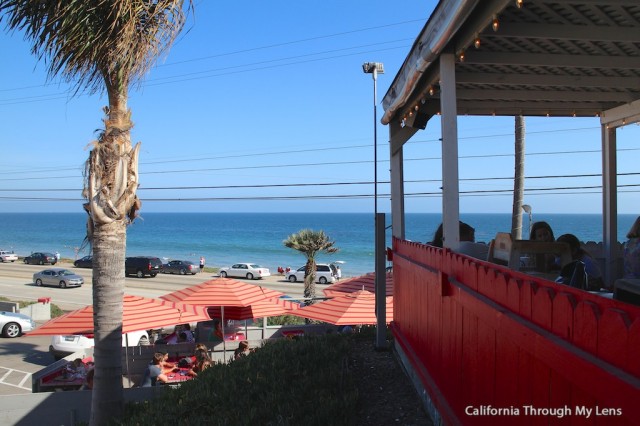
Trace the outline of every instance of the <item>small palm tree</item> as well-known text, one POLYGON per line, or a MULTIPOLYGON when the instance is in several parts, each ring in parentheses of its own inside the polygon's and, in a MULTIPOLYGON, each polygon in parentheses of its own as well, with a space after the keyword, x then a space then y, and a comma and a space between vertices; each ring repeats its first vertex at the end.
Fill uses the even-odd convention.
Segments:
POLYGON ((77 82, 76 91, 106 92, 109 104, 105 108, 104 129, 94 144, 85 168, 84 209, 88 214, 87 235, 93 249, 93 294, 96 367, 91 409, 91 425, 103 425, 123 416, 121 344, 126 240, 126 227, 136 216, 141 204, 137 197, 139 144, 133 147, 131 141, 131 113, 127 106, 129 86, 140 82, 162 53, 167 51, 183 27, 187 13, 193 10, 191 0, 120 0, 98 1, 76 0, 55 1, 33 0, 0 0, 0 20, 10 29, 23 30, 32 44, 32 52, 46 61, 50 77, 60 75, 68 81, 77 82))
POLYGON ((334 247, 335 242, 329 240, 329 237, 322 231, 315 231, 308 229, 304 229, 297 233, 290 235, 283 243, 286 247, 294 249, 304 254, 307 260, 305 267, 304 296, 306 299, 306 304, 312 304, 315 296, 316 255, 321 252, 331 254, 339 251, 338 247, 334 247))

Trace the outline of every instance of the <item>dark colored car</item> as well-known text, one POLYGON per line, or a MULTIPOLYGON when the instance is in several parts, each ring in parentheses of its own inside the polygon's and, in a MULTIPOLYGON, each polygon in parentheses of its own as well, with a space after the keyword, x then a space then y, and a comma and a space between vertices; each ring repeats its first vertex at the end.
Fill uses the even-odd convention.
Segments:
POLYGON ((74 261, 74 265, 75 267, 84 268, 92 268, 92 255, 88 255, 74 261))
POLYGON ((194 263, 190 261, 173 260, 163 265, 162 270, 163 273, 178 274, 184 275, 189 274, 195 275, 199 270, 199 266, 194 263))
POLYGON ((162 262, 158 257, 140 256, 135 257, 127 257, 125 261, 125 275, 135 275, 139 278, 143 278, 145 276, 155 277, 158 273, 162 271, 162 262))
POLYGON ((25 257, 24 260, 24 264, 35 264, 40 265, 47 264, 56 265, 57 259, 55 255, 51 253, 43 252, 35 252, 30 255, 25 257))

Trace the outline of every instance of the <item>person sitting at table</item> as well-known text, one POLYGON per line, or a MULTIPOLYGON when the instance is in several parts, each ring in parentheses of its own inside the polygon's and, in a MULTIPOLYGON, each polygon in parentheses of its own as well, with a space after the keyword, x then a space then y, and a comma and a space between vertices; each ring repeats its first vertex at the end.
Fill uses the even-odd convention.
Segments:
MULTIPOLYGON (((576 266, 575 262, 578 261, 584 265, 584 271, 586 275, 586 282, 580 283, 576 286, 585 290, 594 291, 599 291, 603 286, 602 274, 599 267, 595 261, 587 251, 581 248, 579 239, 574 234, 564 234, 557 238, 556 242, 563 242, 569 245, 573 262, 573 268, 569 267, 570 271, 567 271, 567 275, 572 274, 573 270, 576 266)), ((563 267, 567 265, 559 265, 563 267)))
POLYGON ((234 351, 234 360, 236 360, 245 356, 249 355, 251 352, 248 341, 244 340, 239 343, 239 344, 238 348, 234 351))
POLYGON ((155 353, 151 362, 147 367, 143 376, 141 387, 149 387, 156 386, 157 382, 166 383, 168 382, 168 377, 163 371, 161 366, 165 358, 165 354, 158 352, 155 353))
POLYGON ((91 390, 93 389, 93 385, 94 375, 95 370, 92 368, 87 372, 84 383, 80 389, 81 390, 91 390))
POLYGON ((210 331, 208 340, 210 341, 217 342, 223 342, 222 325, 221 321, 216 321, 213 329, 210 331))
POLYGON ((72 372, 77 373, 84 375, 86 372, 86 367, 84 363, 81 358, 76 358, 69 364, 69 368, 72 372))
POLYGON ((547 222, 539 221, 532 224, 529 237, 529 240, 536 241, 540 241, 551 242, 555 241, 554 234, 552 228, 547 222))
POLYGON ((195 341, 195 337, 192 330, 191 329, 191 325, 188 323, 186 323, 182 325, 182 332, 185 333, 186 337, 186 341, 189 343, 194 343, 195 341))
MULTIPOLYGON (((544 221, 539 221, 532 224, 529 237, 529 240, 533 241, 550 242, 555 242, 555 239, 553 231, 550 225, 544 221)), ((554 254, 541 254, 535 256, 535 260, 533 262, 535 265, 534 269, 543 272, 558 271, 560 265, 556 265, 556 259, 554 254)))
POLYGON ((188 374, 191 376, 195 377, 211 365, 212 361, 208 354, 208 351, 205 349, 197 349, 195 352, 195 356, 196 360, 193 366, 190 370, 188 374))
POLYGON ((161 362, 160 365, 161 368, 163 373, 166 374, 170 373, 176 370, 177 365, 174 363, 168 361, 169 357, 168 353, 164 352, 165 353, 162 353, 163 357, 161 362))
POLYGON ((630 229, 627 235, 627 240, 624 245, 624 258, 623 256, 624 271, 623 278, 632 279, 640 279, 640 215, 630 229))
MULTIPOLYGON (((471 242, 475 242, 475 229, 469 225, 461 221, 459 223, 459 234, 460 242, 467 241, 471 242)), ((436 230, 432 241, 427 244, 433 245, 433 246, 442 248, 444 241, 443 228, 443 224, 441 223, 436 230)))

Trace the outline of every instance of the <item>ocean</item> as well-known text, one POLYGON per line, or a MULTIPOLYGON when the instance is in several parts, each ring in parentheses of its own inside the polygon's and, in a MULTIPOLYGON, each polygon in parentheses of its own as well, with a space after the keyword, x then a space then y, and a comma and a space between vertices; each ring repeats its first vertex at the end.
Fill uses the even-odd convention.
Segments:
MULTIPOLYGON (((355 276, 374 271, 374 213, 144 213, 128 228, 127 255, 151 255, 166 259, 198 260, 200 256, 206 256, 207 266, 220 267, 239 262, 255 262, 276 272, 278 266, 296 268, 304 265, 305 259, 302 254, 283 246, 283 242, 289 235, 306 228, 324 231, 341 251, 332 255, 318 255, 319 263, 342 261, 343 276, 355 276)), ((74 259, 89 254, 89 246, 77 252, 82 245, 85 233, 86 213, 0 213, 0 249, 13 250, 21 257, 35 251, 60 252, 62 257, 74 259)), ((540 214, 532 219, 550 222, 556 237, 567 232, 574 234, 583 241, 602 241, 602 215, 588 214, 540 214)), ((461 214, 461 220, 476 228, 476 241, 488 242, 499 232, 509 232, 511 224, 510 214, 461 214)), ((406 217, 406 237, 410 240, 423 242, 430 241, 441 220, 441 214, 408 213, 406 217)), ((618 240, 623 241, 636 216, 632 215, 618 215, 618 240)), ((390 214, 387 214, 387 246, 391 246, 390 214)), ((523 218, 523 239, 528 236, 528 217, 523 218)))

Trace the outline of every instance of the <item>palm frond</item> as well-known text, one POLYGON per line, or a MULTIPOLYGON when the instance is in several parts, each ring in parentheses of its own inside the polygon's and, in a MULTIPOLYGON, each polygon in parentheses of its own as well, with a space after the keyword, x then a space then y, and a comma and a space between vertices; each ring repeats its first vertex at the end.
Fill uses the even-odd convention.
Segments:
POLYGON ((167 52, 184 25, 187 13, 193 10, 192 0, 187 0, 187 7, 184 0, 101 0, 97 1, 77 0, 53 1, 31 0, 2 0, 0 4, 0 22, 4 22, 9 29, 24 31, 26 39, 32 42, 32 52, 47 63, 49 78, 59 75, 68 82, 76 83, 77 91, 84 90, 94 93, 103 89, 105 83, 117 92, 125 91, 130 83, 139 83, 163 53, 167 52))

